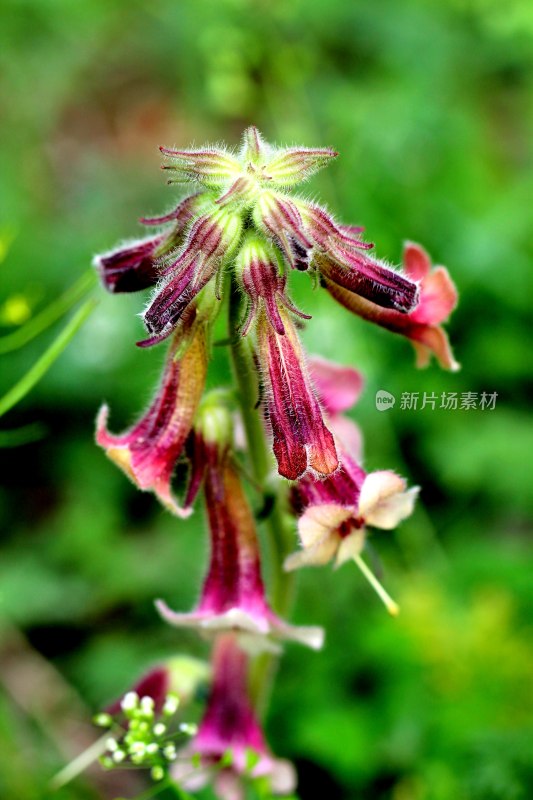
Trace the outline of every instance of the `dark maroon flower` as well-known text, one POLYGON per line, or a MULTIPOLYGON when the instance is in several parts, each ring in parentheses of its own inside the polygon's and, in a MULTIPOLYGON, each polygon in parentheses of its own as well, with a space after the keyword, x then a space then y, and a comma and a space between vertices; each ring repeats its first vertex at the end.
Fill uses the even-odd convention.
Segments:
POLYGON ((157 260, 157 253, 166 237, 162 234, 130 242, 110 252, 95 256, 93 263, 97 270, 106 289, 112 293, 133 292, 155 285, 158 279, 157 260))
POLYGON ((460 368, 453 355, 446 333, 439 323, 446 321, 457 304, 457 291, 446 269, 439 265, 432 270, 429 256, 420 245, 413 243, 406 243, 404 250, 404 265, 407 276, 413 281, 419 282, 420 299, 418 305, 408 314, 400 313, 396 310, 380 308, 376 303, 353 294, 338 284, 333 283, 326 275, 326 286, 334 298, 344 306, 360 316, 394 332, 409 338, 415 347, 418 367, 423 367, 429 363, 430 355, 434 354, 442 367, 455 371, 460 368))
POLYGON ((144 316, 144 322, 152 338, 140 344, 147 345, 152 344, 165 338, 172 332, 185 310, 206 285, 218 272, 224 259, 232 256, 239 240, 242 228, 242 222, 239 216, 221 209, 203 214, 192 225, 182 249, 177 258, 171 259, 163 266, 162 273, 165 276, 144 316))
POLYGON ((186 198, 167 214, 154 218, 142 218, 141 223, 148 225, 159 225, 172 222, 173 226, 163 233, 130 242, 105 254, 97 255, 92 262, 99 273, 105 288, 112 293, 135 292, 155 285, 160 277, 160 261, 182 244, 184 232, 204 201, 203 195, 197 193, 186 198))
POLYGON ((289 198, 281 193, 268 190, 263 190, 258 197, 254 212, 254 221, 257 228, 273 240, 280 248, 290 267, 300 270, 307 270, 309 263, 309 255, 314 242, 305 230, 297 205, 289 198))

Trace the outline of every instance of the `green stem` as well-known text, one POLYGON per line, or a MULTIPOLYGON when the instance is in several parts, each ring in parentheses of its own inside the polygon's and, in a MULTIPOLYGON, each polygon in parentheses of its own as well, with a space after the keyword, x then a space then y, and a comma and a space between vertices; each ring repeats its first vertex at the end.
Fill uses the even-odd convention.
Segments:
POLYGON ((96 301, 91 299, 84 304, 71 319, 48 348, 28 371, 0 400, 0 417, 20 401, 35 385, 39 381, 62 352, 96 306, 96 301))
MULTIPOLYGON (((293 546, 293 527, 291 518, 285 512, 287 483, 277 479, 275 488, 271 479, 272 459, 267 445, 264 427, 258 407, 259 387, 253 356, 248 340, 241 336, 239 329, 241 302, 238 288, 232 282, 229 307, 229 329, 232 359, 237 388, 237 393, 247 442, 252 474, 263 493, 272 495, 272 508, 265 522, 270 554, 272 591, 271 604, 276 613, 285 616, 289 613, 294 594, 294 574, 283 572, 284 559, 293 546)), ((278 662, 277 656, 269 652, 257 657, 252 669, 251 689, 254 702, 260 712, 265 710, 278 662)))
POLYGON ((92 269, 84 274, 58 298, 40 312, 32 319, 22 327, 15 331, 0 338, 0 354, 5 354, 21 347, 29 342, 59 319, 87 294, 96 284, 96 273, 92 269))

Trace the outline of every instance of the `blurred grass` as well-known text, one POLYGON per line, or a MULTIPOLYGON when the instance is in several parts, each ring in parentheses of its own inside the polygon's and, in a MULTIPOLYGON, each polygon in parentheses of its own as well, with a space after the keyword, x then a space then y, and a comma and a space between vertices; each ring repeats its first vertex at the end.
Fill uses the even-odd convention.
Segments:
MULTIPOLYGON (((393 535, 376 533, 375 547, 384 563, 386 585, 403 606, 398 622, 388 619, 355 569, 310 571, 301 576, 297 621, 326 625, 329 645, 318 655, 287 649, 267 726, 274 751, 298 761, 301 797, 419 800, 524 800, 533 794, 531 594, 531 356, 527 323, 530 309, 533 83, 533 10, 529 1, 455 0, 435 5, 419 0, 320 0, 121 3, 5 0, 0 10, 0 105, 2 109, 0 268, 0 334, 11 336, 84 274, 92 254, 138 232, 137 217, 170 206, 175 196, 158 175, 158 145, 221 140, 236 143, 245 124, 256 123, 271 141, 335 146, 341 157, 304 190, 322 199, 344 220, 363 224, 380 255, 398 263, 404 238, 422 242, 437 262, 448 265, 462 297, 448 328, 463 372, 415 371, 409 344, 353 318, 296 274, 293 287, 297 303, 315 316, 303 335, 309 350, 362 368, 368 384, 355 414, 365 433, 367 467, 392 467, 422 486, 422 508, 393 535), (391 392, 498 391, 495 411, 375 411, 374 394, 381 387, 391 392)), ((131 486, 92 444, 94 415, 103 399, 111 403, 113 428, 121 430, 149 400, 163 354, 136 350, 143 297, 104 297, 71 346, 27 398, 2 419, 5 431, 38 424, 48 432, 44 438, 2 451, 0 613, 94 710, 127 688, 147 665, 177 652, 206 653, 194 636, 165 628, 154 614, 152 598, 163 595, 176 609, 192 606, 203 571, 206 546, 201 512, 179 524, 131 486)), ((65 759, 28 710, 7 692, 0 695, 0 797, 19 800, 49 798, 48 780, 65 759)), ((27 371, 58 333, 60 322, 25 347, 2 358, 1 395, 27 371)), ((112 797, 122 792, 81 779, 53 797, 112 797)), ((228 360, 219 352, 209 381, 228 380, 228 360)))

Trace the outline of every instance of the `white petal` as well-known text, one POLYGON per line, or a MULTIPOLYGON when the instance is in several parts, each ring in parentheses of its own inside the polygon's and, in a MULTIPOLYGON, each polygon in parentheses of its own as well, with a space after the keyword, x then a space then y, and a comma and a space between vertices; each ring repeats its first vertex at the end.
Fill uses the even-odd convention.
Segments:
POLYGON ((329 562, 334 556, 338 546, 339 541, 337 537, 327 533, 323 538, 314 545, 290 555, 285 559, 284 566, 285 571, 290 571, 305 566, 320 566, 329 562))
POLYGON ((355 508, 343 506, 336 504, 321 504, 308 507, 298 521, 298 531, 302 544, 305 548, 312 547, 326 537, 332 536, 337 536, 336 531, 340 525, 354 515, 355 508))
POLYGON ((362 485, 359 502, 359 514, 368 525, 388 530, 393 529, 401 521, 412 513, 417 495, 420 487, 414 487, 406 491, 406 483, 404 479, 390 471, 380 471, 368 474, 362 485))
POLYGON ((352 560, 355 555, 359 555, 363 548, 365 540, 365 532, 364 527, 353 531, 352 533, 343 539, 338 549, 335 564, 337 568, 347 561, 352 560))

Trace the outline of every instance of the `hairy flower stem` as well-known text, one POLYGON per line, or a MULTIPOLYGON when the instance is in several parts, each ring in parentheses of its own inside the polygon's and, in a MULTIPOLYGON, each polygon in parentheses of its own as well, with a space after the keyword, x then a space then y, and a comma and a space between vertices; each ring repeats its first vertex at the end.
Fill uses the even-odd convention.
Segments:
MULTIPOLYGON (((265 523, 268 539, 271 568, 271 604, 274 611, 284 617, 288 614, 294 596, 294 576, 283 571, 284 558, 292 549, 293 531, 288 516, 284 513, 286 484, 280 480, 273 478, 271 458, 267 448, 266 435, 258 407, 260 393, 252 352, 247 339, 242 336, 239 328, 241 321, 241 295, 233 277, 231 283, 229 309, 229 335, 231 343, 231 354, 239 404, 246 436, 247 448, 253 478, 262 490, 265 504, 271 503, 265 523)), ((263 712, 267 704, 278 661, 278 656, 269 652, 258 656, 252 669, 251 694, 257 710, 263 712)))

